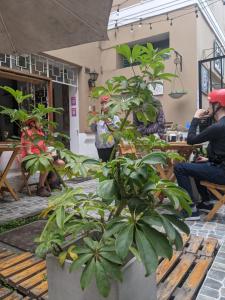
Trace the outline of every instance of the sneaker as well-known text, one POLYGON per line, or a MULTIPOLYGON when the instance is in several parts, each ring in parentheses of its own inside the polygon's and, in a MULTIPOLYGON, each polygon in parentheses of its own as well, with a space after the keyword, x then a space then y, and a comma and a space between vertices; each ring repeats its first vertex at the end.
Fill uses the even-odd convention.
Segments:
POLYGON ((51 196, 51 193, 44 187, 40 187, 39 189, 38 187, 37 194, 38 196, 43 197, 47 197, 51 196))
POLYGON ((200 220, 200 215, 198 210, 197 210, 193 212, 192 211, 192 215, 190 217, 186 211, 182 211, 182 215, 181 213, 182 218, 186 220, 187 221, 196 221, 200 220))
POLYGON ((214 205, 211 203, 206 202, 202 202, 197 205, 197 209, 203 212, 206 212, 207 213, 211 211, 214 205))

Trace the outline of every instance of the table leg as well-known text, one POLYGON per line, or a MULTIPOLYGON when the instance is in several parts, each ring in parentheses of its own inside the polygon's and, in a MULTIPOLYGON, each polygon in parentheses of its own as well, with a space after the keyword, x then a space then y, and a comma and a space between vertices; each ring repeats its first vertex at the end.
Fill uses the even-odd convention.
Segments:
POLYGON ((4 184, 12 196, 15 200, 19 200, 19 199, 14 190, 9 183, 6 178, 7 175, 11 167, 13 162, 17 155, 19 151, 19 149, 17 148, 15 148, 10 158, 7 164, 5 169, 4 170, 1 175, 0 182, 0 188, 1 190, 4 184))

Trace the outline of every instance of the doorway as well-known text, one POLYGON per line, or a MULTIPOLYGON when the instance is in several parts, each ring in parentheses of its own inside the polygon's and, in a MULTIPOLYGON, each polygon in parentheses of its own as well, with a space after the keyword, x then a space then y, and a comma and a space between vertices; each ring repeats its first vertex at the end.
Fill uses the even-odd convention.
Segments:
MULTIPOLYGON (((54 114, 53 119, 57 124, 56 131, 57 131, 64 134, 69 137, 70 135, 70 120, 69 115, 70 117, 69 110, 69 86, 62 84, 53 82, 53 107, 58 108, 63 108, 63 112, 59 114, 54 114)), ((65 138, 62 137, 61 140, 68 149, 70 149, 70 143, 69 139, 65 138)))

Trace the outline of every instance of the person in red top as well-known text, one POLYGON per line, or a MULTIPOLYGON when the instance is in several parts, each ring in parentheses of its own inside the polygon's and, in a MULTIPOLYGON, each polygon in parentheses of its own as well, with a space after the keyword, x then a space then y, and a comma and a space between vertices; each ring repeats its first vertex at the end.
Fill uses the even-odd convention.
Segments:
MULTIPOLYGON (((25 127, 21 135, 21 155, 23 159, 26 155, 36 154, 38 155, 44 152, 48 152, 48 149, 45 143, 44 137, 45 135, 36 117, 32 117, 26 121, 25 122, 25 127), (37 138, 37 141, 33 141, 36 140, 37 138)), ((37 194, 42 197, 47 197, 51 195, 51 193, 47 190, 45 186, 45 182, 48 176, 48 172, 43 172, 45 173, 40 173, 39 180, 39 184, 37 194)), ((59 165, 59 166, 64 165, 64 161, 57 159, 56 161, 54 158, 54 164, 59 165)))

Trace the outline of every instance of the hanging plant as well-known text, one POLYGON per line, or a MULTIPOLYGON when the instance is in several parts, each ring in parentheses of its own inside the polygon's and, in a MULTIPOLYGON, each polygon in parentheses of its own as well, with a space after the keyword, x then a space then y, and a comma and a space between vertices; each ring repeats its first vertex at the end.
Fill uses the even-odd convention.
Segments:
POLYGON ((182 91, 171 91, 171 93, 169 95, 171 98, 178 99, 185 95, 186 93, 187 95, 187 92, 183 90, 184 91, 180 90, 182 91))

